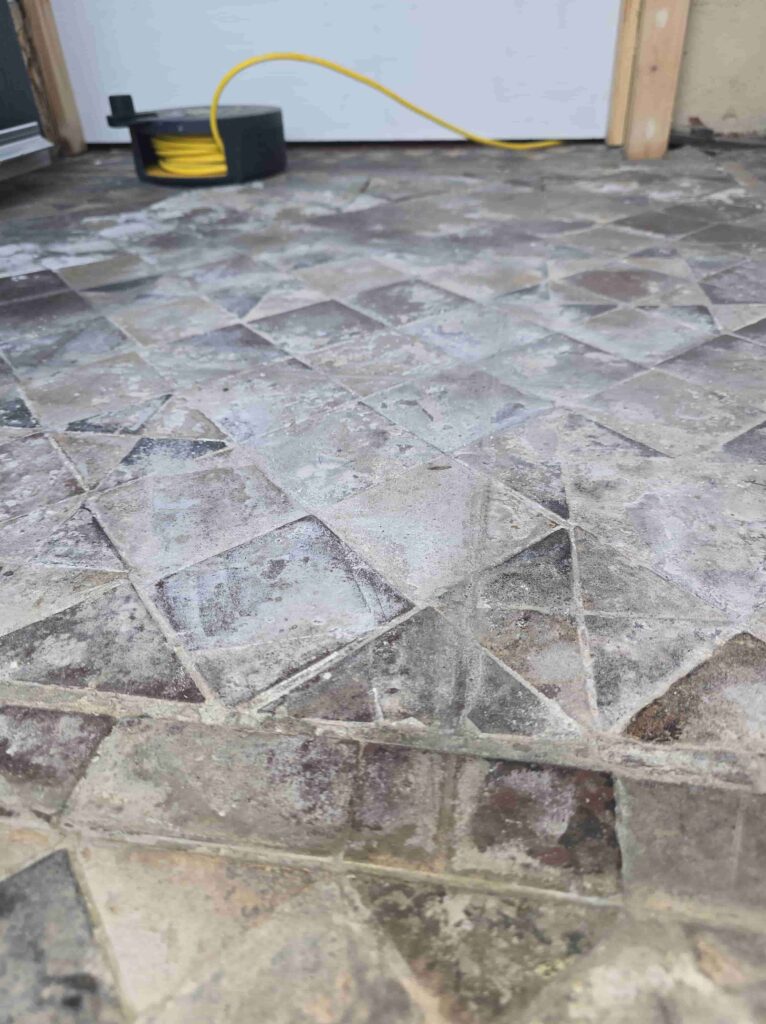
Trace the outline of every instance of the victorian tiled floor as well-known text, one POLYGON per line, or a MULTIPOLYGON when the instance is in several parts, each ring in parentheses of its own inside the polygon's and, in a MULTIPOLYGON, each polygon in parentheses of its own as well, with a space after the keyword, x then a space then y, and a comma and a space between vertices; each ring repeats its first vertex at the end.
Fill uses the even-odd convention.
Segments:
POLYGON ((675 150, 661 163, 629 164, 602 146, 578 145, 522 156, 460 146, 293 148, 287 176, 237 188, 166 191, 136 183, 125 151, 99 151, 3 186, 0 262, 0 1014, 1 1024, 250 1024, 563 1024, 750 1024, 766 1020, 766 167, 761 155, 675 150))

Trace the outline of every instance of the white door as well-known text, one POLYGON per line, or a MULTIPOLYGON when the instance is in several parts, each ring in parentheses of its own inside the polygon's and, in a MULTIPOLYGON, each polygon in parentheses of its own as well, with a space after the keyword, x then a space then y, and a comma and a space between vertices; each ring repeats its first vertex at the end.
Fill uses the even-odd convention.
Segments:
MULTIPOLYGON (((105 121, 110 93, 132 93, 137 109, 207 104, 220 77, 234 64, 251 55, 274 50, 301 51, 331 59, 365 73, 435 113, 473 131, 501 138, 602 138, 605 134, 612 63, 620 0, 127 0, 52 0, 87 140, 101 143, 125 140, 127 134, 109 129, 105 121)), ((280 62, 248 70, 229 86, 223 102, 281 105, 289 141, 430 140, 451 137, 449 133, 407 111, 369 89, 320 68, 280 62)))

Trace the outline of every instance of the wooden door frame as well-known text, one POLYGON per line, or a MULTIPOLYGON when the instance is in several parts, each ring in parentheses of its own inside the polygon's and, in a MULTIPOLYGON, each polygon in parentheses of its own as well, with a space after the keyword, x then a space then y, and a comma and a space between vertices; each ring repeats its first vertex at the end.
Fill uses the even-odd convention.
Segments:
POLYGON ((622 0, 614 67, 607 137, 607 145, 623 146, 626 157, 632 160, 659 159, 667 152, 691 0, 622 0))

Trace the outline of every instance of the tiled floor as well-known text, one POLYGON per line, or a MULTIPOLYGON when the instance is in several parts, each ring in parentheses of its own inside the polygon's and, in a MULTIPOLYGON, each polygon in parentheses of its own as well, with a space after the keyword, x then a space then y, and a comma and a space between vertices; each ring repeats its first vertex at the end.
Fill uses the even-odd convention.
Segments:
POLYGON ((660 163, 631 165, 601 146, 579 145, 523 156, 461 146, 294 148, 289 175, 258 185, 172 192, 136 183, 125 152, 98 152, 3 186, 0 269, 0 1017, 3 1024, 336 1024, 750 1024, 766 1020, 766 167, 763 155, 676 150, 660 163))

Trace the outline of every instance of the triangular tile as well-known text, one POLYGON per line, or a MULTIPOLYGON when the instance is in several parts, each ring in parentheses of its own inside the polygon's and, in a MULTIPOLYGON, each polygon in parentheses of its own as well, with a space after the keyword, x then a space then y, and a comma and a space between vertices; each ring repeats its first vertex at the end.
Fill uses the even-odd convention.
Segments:
POLYGON ((590 534, 578 529, 575 533, 583 605, 585 612, 600 612, 657 619, 705 619, 716 621, 724 618, 719 611, 678 586, 665 580, 647 568, 630 562, 616 553, 613 548, 603 544, 590 534))
POLYGON ((442 594, 437 605, 454 619, 467 622, 486 620, 491 624, 492 616, 509 608, 535 608, 548 611, 568 611, 572 604, 572 561, 569 534, 565 529, 559 529, 500 564, 476 574, 469 579, 442 594))
POLYGON ((217 440, 225 439, 225 435, 209 419, 196 409, 187 406, 172 396, 165 404, 144 423, 143 432, 158 437, 199 438, 217 440))
POLYGON ((304 870, 256 864, 181 850, 164 850, 123 844, 87 847, 82 851, 81 861, 88 888, 119 966, 132 1005, 138 1013, 170 996, 187 977, 203 969, 208 961, 221 962, 222 950, 247 938, 278 906, 310 884, 313 877, 304 870))
POLYGON ((380 717, 387 721, 413 721, 425 725, 454 726, 458 721, 470 679, 476 679, 479 651, 456 636, 454 628, 431 608, 426 608, 375 638, 269 706, 267 710, 296 717, 352 721, 372 721, 380 717))
POLYGON ((104 691, 199 703, 203 698, 130 585, 123 583, 114 589, 10 633, 0 639, 0 676, 7 679, 80 688, 87 687, 104 691))
POLYGON ((586 615, 586 620, 596 698, 601 719, 608 726, 614 726, 642 707, 663 688, 663 681, 676 676, 713 649, 722 627, 686 621, 641 619, 629 617, 586 615))
POLYGON ((89 510, 82 508, 55 530, 47 542, 38 552, 36 560, 42 564, 90 568, 108 571, 120 571, 124 569, 123 564, 100 525, 89 510))
POLYGON ((91 1021, 100 1024, 119 1024, 124 1020, 107 966, 96 941, 86 907, 66 852, 58 850, 0 883, 0 904, 3 908, 3 928, 0 932, 0 959, 3 963, 4 1019, 10 1022, 39 1022, 43 1024, 68 1021, 91 1021))
POLYGON ((40 566, 29 563, 21 566, 10 564, 0 565, 0 635, 52 614, 81 600, 88 592, 102 589, 119 578, 114 573, 73 568, 40 566))
POLYGON ((60 524, 70 517, 80 499, 73 497, 36 510, 26 515, 7 521, 0 526, 0 559, 6 559, 10 562, 22 562, 35 555, 60 524))
POLYGON ((94 488, 107 472, 116 466, 135 443, 135 437, 122 435, 84 436, 76 433, 55 435, 57 442, 74 465, 88 488, 94 488))
POLYGON ((625 729, 628 735, 646 742, 666 743, 675 741, 693 744, 762 751, 766 742, 766 714, 763 697, 766 686, 766 643, 748 633, 740 633, 682 678, 673 683, 668 690, 636 715, 625 729))
POLYGON ((139 432, 144 424, 161 406, 167 400, 168 396, 164 395, 143 402, 88 418, 71 422, 66 426, 67 431, 76 432, 88 432, 114 434, 134 434, 139 432))
MULTIPOLYGON (((485 654, 481 663, 481 680, 468 702, 466 717, 480 732, 490 734, 557 737, 578 735, 579 731, 573 720, 566 716, 555 702, 545 700, 531 688, 525 685, 485 654)), ((559 687, 549 686, 557 692, 549 694, 555 698, 559 692, 559 687)), ((577 709, 584 713, 585 702, 577 709)), ((536 687, 544 692, 545 686, 536 687)), ((559 702, 566 705, 565 699, 559 702)))
POLYGON ((185 472, 194 461, 203 456, 209 455, 226 447, 224 441, 171 438, 142 437, 125 456, 117 467, 102 480, 99 489, 107 489, 127 482, 142 476, 157 474, 169 475, 185 472))

